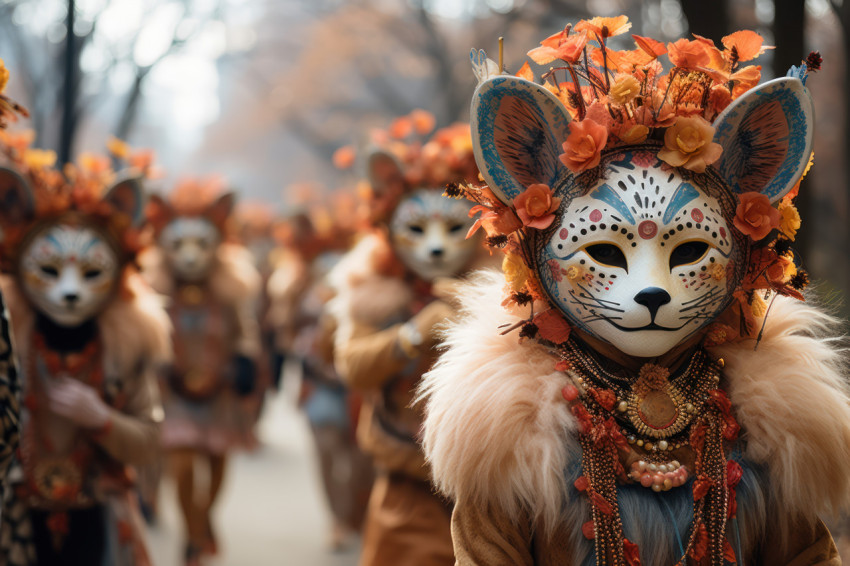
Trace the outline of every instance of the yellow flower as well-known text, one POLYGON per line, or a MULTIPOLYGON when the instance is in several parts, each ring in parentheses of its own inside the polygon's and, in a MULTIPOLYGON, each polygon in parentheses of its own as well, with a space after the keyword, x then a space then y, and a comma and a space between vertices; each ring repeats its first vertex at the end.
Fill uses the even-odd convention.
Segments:
POLYGON ((575 265, 573 265, 566 269, 566 276, 568 280, 572 282, 577 280, 583 277, 584 273, 582 267, 575 265))
POLYGON ((666 130, 664 140, 664 146, 658 153, 658 158, 675 167, 683 167, 692 171, 700 173, 704 172, 706 167, 716 161, 722 152, 722 148, 719 144, 712 142, 714 134, 714 129, 708 121, 698 116, 678 117, 675 123, 666 130))
POLYGON ((646 140, 650 129, 646 126, 641 124, 636 124, 622 131, 618 136, 622 142, 629 144, 634 144, 641 143, 646 140))
POLYGON ((0 58, 0 94, 2 94, 8 82, 9 76, 9 72, 5 65, 4 61, 0 58))
POLYGON ((725 267, 719 264, 714 264, 711 270, 711 274, 714 279, 719 281, 725 278, 726 274, 726 270, 725 267))
POLYGON ((116 137, 112 136, 107 142, 107 148, 110 153, 117 158, 122 160, 126 160, 130 154, 131 150, 129 145, 125 142, 116 137))
POLYGON ((781 215, 779 230, 785 237, 793 241, 796 237, 796 234, 801 225, 801 218, 798 211, 792 202, 783 199, 779 204, 778 209, 781 215))
POLYGON ((515 254, 507 254, 504 259, 502 265, 502 269, 505 275, 506 280, 511 290, 517 292, 522 290, 529 277, 530 273, 528 268, 525 264, 521 257, 515 254))
POLYGON ((33 170, 49 168, 55 164, 57 157, 56 153, 51 150, 27 149, 23 155, 24 162, 29 169, 33 170))
POLYGON ((640 82, 634 76, 628 75, 621 75, 611 87, 609 93, 609 98, 614 104, 623 105, 633 100, 640 92, 640 82))
POLYGON ((755 317, 759 318, 764 316, 767 310, 767 304, 760 295, 754 294, 750 305, 752 313, 755 317))

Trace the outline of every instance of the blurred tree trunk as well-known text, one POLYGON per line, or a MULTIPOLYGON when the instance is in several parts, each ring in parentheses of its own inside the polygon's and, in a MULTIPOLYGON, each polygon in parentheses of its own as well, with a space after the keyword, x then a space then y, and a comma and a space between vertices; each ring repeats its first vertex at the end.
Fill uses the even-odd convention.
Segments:
MULTIPOLYGON (((773 74, 777 77, 783 77, 792 65, 798 65, 806 57, 805 36, 805 0, 774 0, 774 14, 773 31, 775 47, 772 66, 773 74)), ((801 190, 796 200, 796 204, 803 218, 814 219, 814 196, 811 190, 801 190)), ((811 246, 813 222, 804 223, 796 237, 795 246, 804 259, 811 246)))
MULTIPOLYGON (((843 92, 847 93, 850 88, 850 53, 850 1, 837 2, 836 0, 830 0, 830 4, 838 19, 842 30, 845 61, 845 66, 843 76, 843 92)), ((850 131, 850 97, 844 96, 844 146, 843 150, 845 157, 843 161, 845 169, 845 180, 850 172, 848 170, 848 163, 850 163, 850 143, 847 142, 847 136, 850 131)), ((846 210, 844 215, 850 215, 850 210, 846 210)))
POLYGON ((74 27, 75 23, 75 0, 67 0, 66 37, 64 59, 64 82, 62 98, 62 120, 58 152, 60 164, 68 163, 71 159, 74 136, 76 130, 78 118, 77 107, 78 92, 79 92, 77 47, 75 41, 74 27))
POLYGON ((730 24, 730 18, 727 0, 715 0, 711 1, 701 0, 681 0, 682 9, 687 19, 690 32, 718 41, 722 37, 729 34, 732 30, 730 24))

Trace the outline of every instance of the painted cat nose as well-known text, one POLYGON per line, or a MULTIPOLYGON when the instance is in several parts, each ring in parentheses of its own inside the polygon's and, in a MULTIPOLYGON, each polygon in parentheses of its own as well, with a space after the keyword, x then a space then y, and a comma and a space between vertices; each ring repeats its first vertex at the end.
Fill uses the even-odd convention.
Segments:
POLYGON ((431 250, 431 256, 437 258, 441 257, 444 253, 444 249, 440 248, 435 248, 431 250))
POLYGON ((65 294, 63 298, 64 298, 65 302, 71 305, 75 304, 79 300, 79 296, 80 295, 71 293, 72 294, 65 294))
POLYGON ((639 293, 634 298, 635 302, 646 307, 649 310, 653 321, 659 308, 671 301, 671 297, 668 292, 663 289, 656 287, 651 287, 645 289, 639 293))

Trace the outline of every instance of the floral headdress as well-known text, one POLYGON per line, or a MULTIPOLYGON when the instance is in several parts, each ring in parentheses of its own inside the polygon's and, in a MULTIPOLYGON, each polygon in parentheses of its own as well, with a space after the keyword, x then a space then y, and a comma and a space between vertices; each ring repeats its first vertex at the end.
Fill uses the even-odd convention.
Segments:
POLYGON ((28 113, 25 108, 8 97, 4 93, 6 87, 9 79, 10 74, 5 65, 4 61, 0 58, 0 129, 5 128, 11 122, 16 122, 18 114, 27 118, 28 113))
POLYGON ((210 221, 219 231, 225 237, 230 235, 235 203, 235 193, 225 191, 225 181, 217 175, 208 177, 186 178, 180 181, 166 198, 155 194, 150 197, 146 212, 148 220, 153 227, 157 237, 170 222, 177 217, 202 217, 210 221))
POLYGON ((111 156, 89 153, 83 153, 75 163, 66 164, 61 170, 56 168, 56 154, 52 151, 29 148, 35 136, 31 131, 13 133, 0 130, 0 152, 6 159, 8 167, 0 167, 0 188, 5 202, 0 216, 3 226, 3 238, 0 247, 0 270, 7 273, 15 271, 24 240, 36 227, 61 218, 72 223, 83 223, 96 227, 104 232, 125 264, 133 263, 137 254, 147 244, 147 231, 143 224, 144 196, 141 182, 152 170, 153 153, 147 150, 134 151, 123 142, 113 139, 108 145, 111 156), (129 166, 120 172, 112 168, 113 159, 129 166))
MULTIPOLYGON (((369 144, 372 148, 366 158, 371 177, 370 182, 361 184, 359 192, 366 209, 360 213, 371 226, 385 222, 395 207, 407 191, 418 188, 442 188, 449 184, 478 179, 478 171, 473 152, 469 125, 458 123, 438 130, 428 137, 434 129, 435 120, 432 114, 418 108, 408 115, 395 119, 388 129, 371 131, 369 144), (375 178, 374 171, 385 167, 400 170, 402 176, 389 183, 375 178)), ((345 169, 354 165, 357 156, 353 146, 344 146, 335 153, 333 160, 338 168, 345 169)))
MULTIPOLYGON (((734 294, 738 304, 707 330, 706 344, 714 345, 733 339, 756 336, 758 329, 754 318, 766 314, 765 290, 801 299, 809 277, 796 266, 791 246, 801 222, 793 203, 800 182, 773 207, 771 196, 781 194, 778 185, 790 178, 802 179, 811 166, 811 139, 798 143, 782 165, 790 170, 775 185, 759 192, 745 185, 754 182, 721 158, 724 151, 741 152, 739 145, 717 143, 716 128, 734 129, 741 126, 743 111, 734 103, 745 94, 761 87, 768 96, 782 88, 795 105, 812 104, 803 86, 809 73, 819 70, 822 60, 816 51, 787 74, 799 82, 758 87, 762 67, 748 63, 770 48, 756 32, 742 30, 722 38, 722 50, 712 40, 698 36, 666 44, 634 34, 635 49, 619 51, 608 48, 608 39, 627 32, 632 27, 626 16, 583 20, 549 37, 527 54, 538 65, 552 65, 541 75, 542 86, 567 109, 572 120, 568 124, 547 106, 523 118, 529 121, 548 120, 564 130, 564 139, 538 141, 545 151, 554 151, 568 172, 537 172, 551 177, 552 183, 518 183, 494 170, 482 172, 491 185, 462 184, 449 187, 447 196, 472 199, 480 216, 469 234, 484 227, 489 246, 505 251, 503 266, 508 285, 506 302, 522 305, 548 300, 534 271, 534 256, 529 243, 535 233, 550 227, 562 202, 552 189, 570 173, 579 187, 597 178, 604 154, 643 145, 656 148, 659 161, 690 174, 712 173, 711 165, 719 165, 725 182, 737 185, 740 195, 732 223, 750 244, 749 262, 741 284, 734 294), (494 185, 517 187, 509 196, 494 185), (666 73, 662 58, 666 57, 672 67, 666 73)), ((527 322, 521 334, 541 337, 557 344, 569 333, 569 325, 552 309, 527 322)), ((482 90, 488 79, 507 75, 480 50, 470 53, 482 90)), ((504 102, 491 98, 473 107, 473 128, 504 102)), ((495 153, 494 138, 478 139, 475 149, 479 164, 486 164, 495 153)), ((514 76, 533 83, 537 77, 527 61, 514 76)), ((775 172, 780 165, 767 163, 766 172, 756 182, 764 183, 772 167, 775 172)))

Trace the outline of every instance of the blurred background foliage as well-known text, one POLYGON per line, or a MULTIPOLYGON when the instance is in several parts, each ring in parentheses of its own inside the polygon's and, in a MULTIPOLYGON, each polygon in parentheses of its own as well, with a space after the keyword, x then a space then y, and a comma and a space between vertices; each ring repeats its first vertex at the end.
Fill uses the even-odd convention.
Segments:
POLYGON ((496 54, 498 36, 504 36, 507 69, 517 70, 525 60, 525 52, 569 22, 592 15, 627 14, 634 24, 632 32, 668 42, 690 32, 718 40, 737 29, 753 29, 778 48, 759 59, 764 78, 781 75, 814 48, 824 55, 824 69, 809 81, 818 109, 816 165, 804 184, 799 203, 804 221, 797 248, 826 298, 838 304, 850 285, 850 202, 846 191, 850 89, 845 57, 850 47, 850 0, 146 0, 0 0, 0 55, 13 72, 9 93, 30 108, 38 146, 54 149, 66 160, 84 150, 101 150, 108 135, 116 135, 136 146, 153 147, 169 175, 161 181, 163 191, 182 174, 221 172, 246 198, 265 201, 281 213, 356 181, 357 171, 338 172, 330 163, 334 151, 342 145, 362 143, 371 127, 386 127, 394 117, 422 107, 434 113, 439 126, 468 119, 469 100, 475 84, 467 54, 472 46, 496 54))

